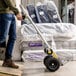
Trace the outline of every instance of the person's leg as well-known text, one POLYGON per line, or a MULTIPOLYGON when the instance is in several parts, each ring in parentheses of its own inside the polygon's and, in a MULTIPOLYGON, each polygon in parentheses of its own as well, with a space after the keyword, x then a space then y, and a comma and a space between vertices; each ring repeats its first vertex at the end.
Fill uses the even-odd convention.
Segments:
POLYGON ((14 68, 18 68, 18 66, 14 64, 14 62, 12 60, 12 53, 14 45, 16 38, 16 23, 14 14, 12 14, 12 20, 9 31, 9 35, 7 44, 5 56, 5 60, 3 64, 3 66, 8 67, 14 68))
POLYGON ((9 31, 9 35, 7 44, 5 56, 6 59, 11 59, 12 57, 12 53, 14 45, 16 38, 16 22, 15 17, 16 16, 12 15, 12 20, 9 31))
POLYGON ((5 51, 6 47, 6 39, 8 31, 7 28, 8 30, 8 26, 4 25, 9 23, 6 23, 6 20, 4 20, 5 16, 5 14, 0 14, 0 51, 3 52, 5 51), (6 28, 6 29, 5 30, 5 28, 6 28))
POLYGON ((11 16, 10 15, 10 19, 9 16, 8 18, 9 14, 0 14, 0 44, 4 43, 6 40, 9 30, 11 22, 11 18, 10 20, 11 16))

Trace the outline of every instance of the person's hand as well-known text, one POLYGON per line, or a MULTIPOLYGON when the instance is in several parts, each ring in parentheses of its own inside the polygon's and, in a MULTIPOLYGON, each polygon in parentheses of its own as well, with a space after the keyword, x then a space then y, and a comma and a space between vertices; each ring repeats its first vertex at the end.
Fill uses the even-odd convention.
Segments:
POLYGON ((22 14, 20 13, 19 12, 16 16, 18 20, 22 20, 22 14))

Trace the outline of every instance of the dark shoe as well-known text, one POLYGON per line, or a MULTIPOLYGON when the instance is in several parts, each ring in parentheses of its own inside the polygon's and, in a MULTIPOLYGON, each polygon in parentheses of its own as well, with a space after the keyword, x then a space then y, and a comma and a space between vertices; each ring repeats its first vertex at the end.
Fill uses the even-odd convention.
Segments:
POLYGON ((10 59, 6 60, 5 60, 2 65, 4 67, 8 67, 18 69, 20 67, 18 65, 14 65, 16 64, 10 59))

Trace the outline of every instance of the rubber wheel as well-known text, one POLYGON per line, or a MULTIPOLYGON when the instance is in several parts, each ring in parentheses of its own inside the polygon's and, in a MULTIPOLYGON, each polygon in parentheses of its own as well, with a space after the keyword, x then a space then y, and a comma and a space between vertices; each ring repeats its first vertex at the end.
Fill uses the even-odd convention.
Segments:
POLYGON ((49 71, 54 72, 59 69, 60 65, 59 61, 57 60, 59 59, 54 58, 51 56, 46 56, 44 59, 44 64, 49 71))

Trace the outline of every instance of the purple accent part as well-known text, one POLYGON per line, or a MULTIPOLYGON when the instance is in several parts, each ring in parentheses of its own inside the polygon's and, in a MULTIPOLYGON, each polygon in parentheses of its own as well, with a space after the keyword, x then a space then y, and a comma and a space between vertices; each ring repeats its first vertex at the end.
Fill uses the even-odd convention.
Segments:
POLYGON ((42 43, 34 42, 36 43, 33 42, 28 43, 28 46, 31 47, 41 47, 42 45, 42 43))

